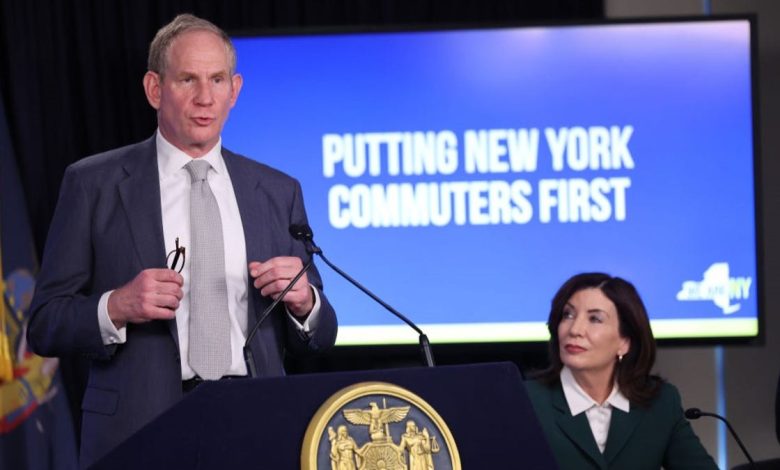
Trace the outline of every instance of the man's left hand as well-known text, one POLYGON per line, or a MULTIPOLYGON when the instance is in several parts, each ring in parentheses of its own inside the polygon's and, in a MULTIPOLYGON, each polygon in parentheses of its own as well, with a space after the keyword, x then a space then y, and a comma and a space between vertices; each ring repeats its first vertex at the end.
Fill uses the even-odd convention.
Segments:
MULTIPOLYGON (((281 256, 272 258, 264 262, 253 261, 248 264, 249 272, 254 280, 253 285, 260 290, 261 295, 276 299, 300 270, 304 267, 301 258, 281 256)), ((294 286, 285 296, 283 300, 290 312, 297 317, 304 317, 310 313, 314 305, 314 297, 305 272, 294 286)))

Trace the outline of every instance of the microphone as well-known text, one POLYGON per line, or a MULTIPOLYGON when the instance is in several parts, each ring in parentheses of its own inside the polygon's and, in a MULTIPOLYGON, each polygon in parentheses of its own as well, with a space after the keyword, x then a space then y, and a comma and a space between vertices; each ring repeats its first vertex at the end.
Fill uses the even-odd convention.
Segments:
POLYGON ((735 431, 727 420, 723 417, 717 414, 702 411, 697 408, 690 408, 684 411, 686 419, 693 420, 698 419, 703 416, 714 417, 724 422, 735 440, 748 460, 752 468, 755 468, 755 463, 735 431))
POLYGON ((391 313, 403 321, 419 334, 419 343, 424 362, 426 366, 431 367, 435 365, 428 338, 418 326, 405 316, 374 294, 369 290, 335 265, 326 258, 319 247, 314 243, 312 230, 308 225, 300 224, 302 225, 294 224, 289 227, 289 231, 293 238, 303 241, 309 253, 318 255, 324 262, 338 274, 382 306, 391 313))
POLYGON ((251 341, 256 334, 260 326, 273 310, 296 283, 311 266, 315 257, 310 256, 308 260, 303 267, 289 283, 285 288, 261 314, 248 335, 243 348, 243 354, 249 377, 253 378, 257 378, 257 371, 253 353, 250 347, 251 341))

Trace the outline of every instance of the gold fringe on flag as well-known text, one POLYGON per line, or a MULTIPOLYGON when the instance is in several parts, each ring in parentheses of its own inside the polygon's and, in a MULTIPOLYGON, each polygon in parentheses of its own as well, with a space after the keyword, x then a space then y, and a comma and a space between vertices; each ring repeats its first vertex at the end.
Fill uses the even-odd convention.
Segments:
POLYGON ((5 294, 5 285, 2 266, 2 244, 0 239, 0 383, 9 382, 13 379, 13 358, 11 354, 11 347, 6 326, 8 311, 6 307, 5 294))

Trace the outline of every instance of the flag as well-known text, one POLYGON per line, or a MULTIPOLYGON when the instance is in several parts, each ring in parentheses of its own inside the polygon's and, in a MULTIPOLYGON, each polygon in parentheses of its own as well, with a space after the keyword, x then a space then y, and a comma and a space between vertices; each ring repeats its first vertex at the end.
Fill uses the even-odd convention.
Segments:
POLYGON ((24 198, 15 162, 2 100, 0 95, 0 295, 0 396, 0 469, 38 470, 49 469, 68 470, 78 468, 74 431, 66 397, 58 373, 58 359, 36 356, 28 349, 25 334, 30 305, 35 285, 34 276, 37 264, 24 198))

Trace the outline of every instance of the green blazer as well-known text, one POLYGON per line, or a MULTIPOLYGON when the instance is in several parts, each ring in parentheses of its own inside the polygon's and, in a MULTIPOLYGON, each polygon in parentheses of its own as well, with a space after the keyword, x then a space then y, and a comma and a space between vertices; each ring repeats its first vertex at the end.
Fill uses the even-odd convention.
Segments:
POLYGON ((629 414, 613 407, 606 447, 603 454, 599 451, 585 413, 572 417, 560 383, 548 387, 536 381, 525 381, 527 391, 553 453, 561 469, 629 469, 633 470, 648 469, 656 470, 662 467, 667 470, 682 469, 717 469, 715 462, 707 453, 684 416, 679 393, 673 385, 664 383, 659 394, 647 409, 631 405, 629 414))

